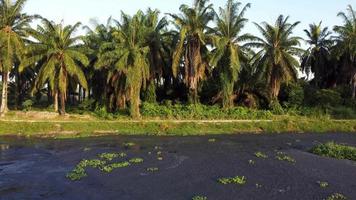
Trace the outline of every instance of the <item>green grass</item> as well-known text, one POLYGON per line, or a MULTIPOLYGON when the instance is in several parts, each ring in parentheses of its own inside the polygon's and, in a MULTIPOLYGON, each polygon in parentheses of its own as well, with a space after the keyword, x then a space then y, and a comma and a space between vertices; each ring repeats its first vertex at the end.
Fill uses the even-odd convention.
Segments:
POLYGON ((40 122, 29 122, 23 121, 19 122, 11 121, 0 121, 0 135, 10 135, 47 137, 66 138, 82 137, 106 135, 147 135, 164 136, 177 135, 181 136, 196 135, 210 135, 225 134, 248 133, 300 133, 311 132, 315 133, 334 132, 356 132, 356 121, 348 120, 342 121, 322 120, 316 120, 305 118, 290 118, 286 119, 281 119, 270 122, 268 121, 247 121, 227 123, 216 122, 216 123, 185 122, 165 121, 160 122, 140 121, 82 121, 74 119, 70 121, 40 122))
POLYGON ((345 159, 349 160, 356 161, 356 147, 344 145, 342 144, 338 144, 334 142, 327 142, 329 143, 321 144, 317 145, 311 149, 311 152, 317 155, 333 158, 340 159, 345 159))

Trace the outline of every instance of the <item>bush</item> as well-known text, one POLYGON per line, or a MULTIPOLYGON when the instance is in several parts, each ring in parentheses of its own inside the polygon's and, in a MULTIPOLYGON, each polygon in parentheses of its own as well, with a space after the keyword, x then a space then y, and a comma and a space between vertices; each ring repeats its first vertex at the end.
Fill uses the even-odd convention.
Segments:
POLYGON ((356 111, 354 109, 347 107, 341 106, 337 106, 339 107, 335 107, 331 108, 331 114, 334 118, 341 119, 355 119, 356 117, 356 111))
POLYGON ((342 100, 341 95, 339 92, 333 90, 327 89, 324 89, 317 91, 315 95, 315 105, 317 106, 328 107, 333 106, 337 106, 342 104, 342 100))
POLYGON ((85 110, 92 110, 95 105, 95 100, 93 99, 87 99, 85 100, 81 103, 78 105, 78 109, 85 110))
POLYGON ((107 112, 107 110, 105 106, 101 106, 103 107, 97 107, 94 112, 97 117, 107 119, 113 119, 114 117, 115 116, 111 113, 107 112))
POLYGON ((198 104, 196 105, 187 105, 177 104, 173 105, 169 104, 164 105, 154 104, 149 103, 145 102, 142 106, 141 111, 142 115, 146 117, 154 117, 176 119, 269 119, 274 115, 269 111, 259 110, 255 110, 242 107, 236 107, 226 110, 221 109, 219 106, 210 106, 198 104))
POLYGON ((285 84, 282 86, 279 98, 283 106, 288 107, 301 107, 304 101, 304 90, 302 86, 300 84, 296 83, 290 83, 289 85, 285 84))
POLYGON ((278 101, 279 100, 273 100, 272 102, 271 100, 269 107, 273 114, 280 115, 284 115, 285 113, 283 108, 278 101))
POLYGON ((34 103, 31 99, 29 99, 27 100, 22 103, 22 107, 24 111, 28 111, 31 110, 34 103))

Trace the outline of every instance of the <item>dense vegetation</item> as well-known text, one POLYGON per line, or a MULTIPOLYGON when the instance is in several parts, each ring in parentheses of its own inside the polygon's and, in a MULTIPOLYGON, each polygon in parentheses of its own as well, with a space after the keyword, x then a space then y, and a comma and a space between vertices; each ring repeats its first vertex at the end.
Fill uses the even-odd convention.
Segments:
POLYGON ((313 24, 305 31, 306 36, 305 40, 292 34, 300 22, 290 22, 289 17, 279 16, 275 23, 255 23, 261 35, 243 34, 245 25, 250 22, 244 17, 251 5, 243 5, 233 0, 228 0, 225 6, 216 11, 208 0, 195 0, 193 5, 181 5, 179 13, 162 16, 158 10, 138 11, 135 15, 131 16, 122 12, 120 20, 108 19, 107 24, 94 23, 94 26, 83 26, 87 34, 78 36, 74 33, 82 24, 69 25, 57 24, 39 16, 29 16, 22 11, 27 0, 0 0, 0 41, 1 101, 1 115, 7 114, 8 108, 29 110, 34 108, 51 109, 65 115, 66 109, 70 112, 94 112, 101 116, 121 114, 139 118, 143 115, 148 116, 175 118, 263 118, 269 118, 271 114, 320 115, 329 114, 337 118, 356 118, 356 13, 350 5, 345 12, 338 13, 345 23, 333 27, 333 32, 319 23, 313 24), (35 28, 30 26, 34 20, 42 22, 35 28), (302 41, 307 41, 308 49, 301 49, 302 41))

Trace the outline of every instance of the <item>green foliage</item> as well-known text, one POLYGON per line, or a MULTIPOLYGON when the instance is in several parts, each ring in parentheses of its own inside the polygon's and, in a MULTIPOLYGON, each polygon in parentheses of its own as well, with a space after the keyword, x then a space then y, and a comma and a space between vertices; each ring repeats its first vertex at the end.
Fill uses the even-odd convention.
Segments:
POLYGON ((282 85, 281 91, 279 97, 280 100, 282 105, 286 107, 300 107, 303 105, 304 101, 304 89, 300 84, 296 83, 289 83, 291 84, 286 84, 282 85))
POLYGON ((238 176, 234 177, 220 178, 219 177, 218 182, 224 185, 231 184, 243 185, 246 184, 247 180, 245 176, 238 176))
POLYGON ((208 200, 208 198, 204 196, 195 196, 191 199, 194 200, 208 200))
POLYGON ((353 108, 348 107, 344 106, 336 106, 338 107, 333 107, 329 108, 331 116, 333 116, 333 118, 340 119, 356 119, 356 110, 353 108))
POLYGON ((245 25, 248 20, 244 15, 246 11, 250 6, 248 3, 240 12, 239 8, 242 3, 232 0, 228 0, 225 8, 220 8, 220 12, 216 19, 217 26, 213 31, 215 35, 212 37, 215 48, 212 52, 210 63, 212 66, 216 66, 219 74, 220 80, 221 90, 223 98, 223 104, 222 102, 224 108, 231 108, 233 105, 233 101, 232 97, 234 90, 234 86, 238 79, 239 73, 241 68, 241 64, 240 60, 243 60, 247 58, 242 58, 247 50, 241 45, 237 43, 251 37, 247 34, 240 34, 245 25))
POLYGON ((209 0, 195 0, 192 6, 184 4, 180 6, 180 14, 169 14, 173 19, 174 25, 178 28, 179 34, 178 42, 175 47, 172 58, 172 71, 173 77, 177 78, 179 74, 182 75, 186 86, 188 89, 188 101, 193 104, 198 103, 198 92, 199 84, 206 76, 206 70, 208 67, 208 61, 205 55, 208 51, 205 44, 208 40, 206 32, 209 30, 208 24, 214 19, 215 12, 214 14, 213 4, 209 4, 209 0), (184 72, 181 74, 180 66, 184 65, 184 72))
POLYGON ((129 163, 136 164, 145 162, 144 161, 144 159, 140 158, 133 158, 129 160, 129 163))
POLYGON ((280 161, 284 161, 292 163, 296 163, 296 160, 290 156, 289 157, 286 153, 282 152, 277 152, 276 159, 280 161))
POLYGON ((98 155, 99 158, 104 159, 108 161, 111 161, 116 158, 122 158, 127 156, 126 153, 120 152, 122 153, 103 153, 98 155))
POLYGON ((155 172, 159 171, 159 168, 155 167, 149 167, 151 168, 147 168, 146 171, 149 172, 155 172))
POLYGON ((136 145, 136 144, 132 142, 126 142, 123 144, 126 148, 131 147, 136 145))
POLYGON ((95 106, 95 100, 93 99, 86 99, 78 105, 78 109, 85 111, 91 111, 95 106))
POLYGON ((209 141, 208 142, 212 143, 216 142, 216 139, 212 138, 207 140, 209 141))
POLYGON ((22 103, 22 107, 24 111, 30 111, 31 110, 34 103, 31 99, 29 99, 27 100, 22 103))
POLYGON ((285 113, 284 109, 283 108, 280 103, 276 100, 272 100, 274 101, 271 101, 269 107, 272 113, 276 115, 284 115, 285 113))
POLYGON ((317 155, 333 158, 340 159, 346 159, 356 161, 356 147, 343 145, 342 144, 338 144, 334 142, 328 142, 328 143, 316 145, 316 146, 312 148, 310 152, 311 152, 317 155))
POLYGON ((328 199, 325 200, 347 200, 347 197, 342 194, 338 193, 335 193, 330 196, 326 198, 328 199))
POLYGON ((110 173, 115 169, 124 168, 130 166, 130 163, 126 161, 122 162, 120 162, 114 163, 100 167, 100 170, 106 173, 110 173))
POLYGON ((294 28, 301 22, 290 23, 288 22, 289 18, 282 15, 280 15, 274 24, 262 23, 262 25, 255 23, 258 29, 261 33, 263 37, 262 38, 254 37, 253 42, 249 43, 249 46, 260 49, 259 50, 252 59, 252 63, 259 67, 257 74, 268 84, 269 95, 270 99, 275 100, 279 95, 281 83, 295 81, 297 80, 297 70, 300 66, 295 56, 299 56, 305 51, 300 48, 300 37, 296 37, 292 35, 294 28))
POLYGON ((256 152, 254 155, 258 158, 262 158, 265 159, 269 157, 265 154, 261 152, 256 152))
POLYGON ((315 101, 315 105, 321 106, 324 107, 337 106, 341 104, 342 102, 341 94, 336 91, 327 89, 323 89, 318 91, 317 91, 314 97, 315 101))
POLYGON ((192 105, 185 105, 177 104, 170 106, 161 105, 155 104, 150 104, 145 102, 142 106, 142 115, 146 117, 155 117, 173 119, 271 119, 273 115, 270 111, 259 110, 255 110, 242 107, 235 107, 225 110, 222 109, 218 106, 209 106, 200 104, 192 105))
POLYGON ((152 104, 156 103, 157 99, 156 92, 156 87, 153 81, 152 83, 150 83, 145 92, 145 99, 144 97, 145 102, 152 103, 152 104))
POLYGON ((99 160, 98 159, 88 160, 85 159, 81 161, 77 165, 71 172, 67 173, 66 177, 71 180, 73 181, 77 181, 87 176, 87 174, 85 170, 85 168, 90 167, 94 168, 98 168, 105 167, 103 166, 107 163, 105 161, 99 160))
POLYGON ((43 25, 37 27, 37 30, 30 30, 31 37, 33 37, 35 41, 27 45, 28 52, 27 58, 20 64, 19 71, 22 72, 27 67, 35 68, 36 66, 40 68, 34 84, 35 86, 32 92, 33 93, 40 90, 44 85, 48 84, 48 88, 55 93, 60 93, 61 103, 61 114, 65 114, 65 103, 67 95, 68 86, 71 80, 80 84, 83 88, 88 89, 88 85, 82 66, 86 67, 89 63, 88 58, 81 51, 79 43, 81 42, 80 37, 75 37, 74 33, 80 25, 80 22, 72 26, 63 26, 63 24, 56 24, 43 18, 42 20, 43 25))
POLYGON ((317 181, 318 185, 322 188, 327 188, 329 185, 329 183, 324 181, 317 181))

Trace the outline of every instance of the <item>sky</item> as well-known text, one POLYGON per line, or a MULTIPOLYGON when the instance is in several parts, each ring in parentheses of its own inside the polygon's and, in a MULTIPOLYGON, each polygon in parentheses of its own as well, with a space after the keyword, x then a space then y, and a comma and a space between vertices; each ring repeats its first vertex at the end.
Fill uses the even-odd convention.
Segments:
MULTIPOLYGON (((37 14, 59 23, 63 20, 65 24, 73 24, 79 21, 87 25, 91 19, 96 19, 101 23, 105 23, 107 18, 111 16, 116 19, 120 19, 120 11, 130 14, 134 14, 138 9, 145 10, 149 7, 159 9, 163 15, 165 13, 178 13, 180 4, 186 4, 191 5, 194 0, 99 0, 28 0, 24 10, 29 14, 37 14)), ((310 23, 322 21, 324 25, 332 28, 334 25, 343 23, 341 19, 337 17, 337 13, 341 11, 346 11, 347 5, 351 5, 356 9, 356 0, 239 0, 244 4, 251 2, 252 6, 245 15, 250 20, 244 32, 248 32, 254 34, 258 34, 256 29, 252 22, 260 23, 264 21, 273 23, 280 14, 289 15, 291 22, 298 21, 302 23, 295 29, 295 34, 299 36, 304 36, 303 30, 307 28, 310 23)), ((210 0, 216 9, 225 6, 227 0, 210 0)))

